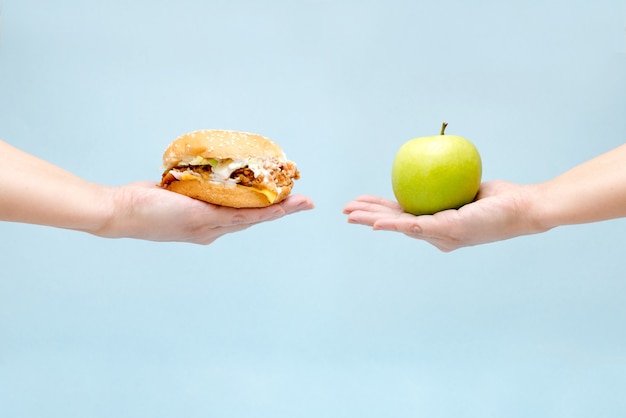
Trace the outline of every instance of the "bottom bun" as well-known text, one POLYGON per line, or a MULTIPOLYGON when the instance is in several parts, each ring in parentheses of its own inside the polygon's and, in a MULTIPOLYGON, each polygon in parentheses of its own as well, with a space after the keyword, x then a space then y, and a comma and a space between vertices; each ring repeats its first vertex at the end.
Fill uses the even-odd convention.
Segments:
MULTIPOLYGON (((273 201, 263 192, 251 187, 236 185, 234 186, 216 182, 191 180, 186 181, 175 181, 164 187, 168 190, 200 200, 217 205, 238 208, 257 208, 266 207, 281 202, 290 194, 293 184, 280 188, 280 191, 273 201)), ((268 192, 270 196, 273 194, 268 192)))

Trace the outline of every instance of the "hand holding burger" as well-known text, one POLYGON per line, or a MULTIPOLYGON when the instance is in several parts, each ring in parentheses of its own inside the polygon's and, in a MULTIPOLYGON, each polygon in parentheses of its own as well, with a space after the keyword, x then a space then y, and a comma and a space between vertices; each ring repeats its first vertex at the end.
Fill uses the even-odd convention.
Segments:
POLYGON ((230 207, 212 205, 168 191, 153 181, 140 182, 119 186, 108 186, 90 182, 46 161, 18 149, 0 140, 0 164, 4 169, 4 175, 0 174, 0 221, 27 223, 81 231, 105 238, 130 238, 154 241, 185 242, 208 245, 224 235, 244 230, 251 226, 314 208, 313 202, 305 196, 291 195, 279 203, 262 208, 237 209, 230 207), (29 173, 17 182, 13 173, 25 171, 29 173))

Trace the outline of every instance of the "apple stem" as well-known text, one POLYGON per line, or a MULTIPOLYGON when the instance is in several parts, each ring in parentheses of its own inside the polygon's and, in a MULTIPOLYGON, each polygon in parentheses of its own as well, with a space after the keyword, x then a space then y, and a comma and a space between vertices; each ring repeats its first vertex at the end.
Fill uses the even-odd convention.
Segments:
POLYGON ((448 124, 447 122, 444 122, 443 121, 442 126, 441 130, 440 135, 444 135, 444 132, 448 124))

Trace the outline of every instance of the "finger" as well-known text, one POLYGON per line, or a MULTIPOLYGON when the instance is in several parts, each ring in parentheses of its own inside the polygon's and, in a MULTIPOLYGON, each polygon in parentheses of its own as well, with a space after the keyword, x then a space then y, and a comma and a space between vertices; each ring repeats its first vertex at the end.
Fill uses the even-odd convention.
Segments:
POLYGON ((386 212, 389 213, 402 213, 403 211, 399 204, 395 201, 373 196, 361 196, 355 200, 346 204, 343 210, 343 214, 349 214, 355 211, 386 212))
POLYGON ((367 211, 353 211, 348 216, 348 223, 369 226, 373 226, 380 217, 375 213, 367 211))
POLYGON ((374 223, 373 230, 379 230, 399 232, 411 238, 424 241, 432 245, 443 252, 449 252, 459 248, 458 243, 448 237, 443 237, 436 234, 432 228, 434 218, 429 215, 422 215, 418 217, 416 216, 398 217, 397 219, 385 218, 374 223))
POLYGON ((227 208, 223 207, 219 209, 221 213, 214 222, 221 227, 228 227, 241 225, 245 225, 247 226, 263 222, 277 219, 285 215, 284 209, 278 205, 261 208, 227 208))
POLYGON ((457 210, 446 210, 433 215, 429 215, 413 216, 409 215, 400 217, 394 220, 388 219, 382 219, 372 227, 376 230, 386 230, 400 232, 412 238, 423 240, 428 242, 444 252, 448 252, 461 247, 462 245, 463 230, 459 227, 459 215, 457 210))
POLYGON ((400 208, 399 204, 392 200, 376 196, 370 195, 363 195, 358 197, 354 200, 346 205, 344 211, 351 211, 353 207, 357 208, 356 210, 367 205, 373 205, 396 209, 400 208))
POLYGON ((313 201, 301 195, 294 195, 279 204, 277 204, 262 208, 239 208, 215 207, 215 225, 221 227, 227 227, 239 225, 244 225, 248 226, 264 222, 276 220, 288 214, 292 214, 300 211, 314 209, 313 201))
POLYGON ((295 213, 301 211, 311 210, 315 208, 315 206, 311 199, 301 195, 292 195, 279 204, 282 207, 286 214, 290 214, 295 213))
POLYGON ((372 195, 362 195, 356 198, 355 201, 356 201, 368 203, 379 204, 385 206, 397 206, 397 202, 396 202, 392 200, 372 195))
POLYGON ((217 207, 216 211, 221 212, 217 219, 221 220, 212 225, 209 230, 202 234, 200 238, 196 240, 196 243, 206 245, 210 244, 223 235, 242 231, 256 224, 277 219, 289 214, 304 210, 309 210, 314 207, 313 202, 309 199, 303 196, 296 195, 289 198, 277 205, 264 208, 241 209, 217 207))
POLYGON ((402 216, 404 214, 402 212, 394 211, 387 209, 380 209, 378 210, 357 210, 349 213, 348 218, 348 223, 365 225, 369 226, 373 226, 379 222, 386 220, 392 222, 396 222, 397 218, 402 216))
POLYGON ((419 219, 429 215, 423 215, 419 217, 408 214, 407 213, 394 217, 379 217, 373 225, 372 225, 375 230, 382 230, 400 232, 416 238, 422 236, 422 229, 419 219))

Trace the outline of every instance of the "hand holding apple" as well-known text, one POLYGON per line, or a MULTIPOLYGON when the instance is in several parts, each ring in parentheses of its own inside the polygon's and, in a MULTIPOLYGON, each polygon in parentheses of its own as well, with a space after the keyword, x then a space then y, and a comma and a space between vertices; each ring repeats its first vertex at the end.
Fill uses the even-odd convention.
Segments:
POLYGON ((448 209, 456 209, 474 200, 480 187, 482 174, 482 164, 480 155, 474 144, 465 138, 454 135, 444 134, 447 124, 444 121, 440 135, 417 138, 408 141, 398 150, 392 166, 392 185, 395 196, 404 211, 416 215, 431 214, 448 209))

